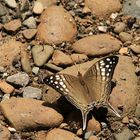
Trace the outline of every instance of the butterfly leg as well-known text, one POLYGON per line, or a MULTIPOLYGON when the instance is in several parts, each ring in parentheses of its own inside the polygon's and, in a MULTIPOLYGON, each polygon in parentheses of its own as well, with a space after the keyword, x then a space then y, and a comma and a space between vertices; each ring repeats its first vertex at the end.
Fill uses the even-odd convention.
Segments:
POLYGON ((121 117, 120 115, 112 105, 108 102, 107 101, 106 107, 110 109, 116 116, 121 117))

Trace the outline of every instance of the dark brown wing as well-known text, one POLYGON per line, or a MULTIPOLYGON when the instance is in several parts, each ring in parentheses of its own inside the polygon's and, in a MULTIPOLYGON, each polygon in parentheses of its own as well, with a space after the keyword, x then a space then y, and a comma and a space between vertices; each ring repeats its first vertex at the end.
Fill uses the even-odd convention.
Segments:
POLYGON ((114 71, 115 68, 118 62, 118 57, 116 56, 111 56, 104 58, 100 60, 90 67, 86 73, 84 74, 83 79, 86 83, 88 87, 89 90, 90 88, 90 96, 92 99, 92 101, 99 102, 104 101, 108 98, 111 91, 111 81, 114 71))

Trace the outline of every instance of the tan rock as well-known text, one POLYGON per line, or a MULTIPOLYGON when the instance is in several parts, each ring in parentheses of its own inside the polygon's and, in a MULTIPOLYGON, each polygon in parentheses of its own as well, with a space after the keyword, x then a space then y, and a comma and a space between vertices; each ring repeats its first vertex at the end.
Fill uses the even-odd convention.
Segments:
POLYGON ((23 36, 27 39, 31 39, 36 35, 37 31, 37 29, 27 29, 23 31, 23 36))
POLYGON ((90 136, 88 140, 100 140, 95 136, 90 136))
POLYGON ((118 22, 114 24, 114 31, 115 33, 119 33, 123 31, 124 31, 124 30, 126 26, 124 22, 118 22))
POLYGON ((133 38, 131 34, 125 32, 121 32, 119 35, 119 37, 122 42, 131 41, 132 41, 133 38))
POLYGON ((48 132, 47 137, 46 135, 46 140, 67 140, 65 139, 70 140, 82 140, 82 139, 78 137, 73 133, 62 129, 58 129, 56 128, 48 132))
POLYGON ((60 125, 63 120, 63 119, 62 115, 57 112, 53 109, 49 107, 43 105, 43 101, 36 100, 34 99, 16 98, 12 98, 8 100, 6 100, 1 102, 0 106, 3 114, 8 120, 11 124, 14 127, 18 130, 33 129, 35 129, 39 127, 45 127, 49 128, 58 126, 59 125, 60 125))
POLYGON ((129 48, 133 51, 138 54, 140 54, 140 45, 132 44, 134 45, 130 45, 129 48))
POLYGON ((1 129, 0 134, 0 139, 3 140, 9 140, 10 138, 10 133, 8 129, 0 124, 0 131, 1 129))
POLYGON ((44 131, 38 131, 35 135, 35 140, 46 140, 46 135, 48 134, 44 131))
POLYGON ((101 130, 101 126, 99 122, 94 118, 93 118, 89 120, 87 126, 87 131, 96 131, 98 134, 101 130))
POLYGON ((129 123, 129 119, 126 115, 122 120, 122 123, 127 124, 129 123))
POLYGON ((109 53, 114 52, 119 50, 121 46, 121 42, 117 39, 110 35, 106 34, 101 34, 99 35, 95 35, 87 37, 84 38, 79 40, 73 44, 72 48, 73 48, 75 52, 80 53, 81 53, 91 56, 104 55, 109 53))
POLYGON ((120 55, 128 55, 129 51, 127 47, 124 47, 120 49, 119 52, 120 55))
POLYGON ((20 51, 24 48, 22 43, 19 42, 13 39, 11 39, 9 40, 1 46, 0 47, 0 61, 1 59, 0 64, 0 66, 7 67, 11 65, 12 65, 12 63, 15 57, 17 57, 20 53, 20 51))
POLYGON ((123 115, 125 115, 133 112, 135 109, 137 103, 137 99, 138 99, 140 95, 138 94, 137 83, 137 78, 135 74, 135 68, 134 66, 131 58, 127 56, 120 56, 119 59, 119 63, 118 63, 114 73, 114 79, 116 79, 117 83, 115 87, 113 89, 111 95, 110 101, 113 106, 117 108, 118 107, 123 107, 123 112, 122 110, 123 115))
POLYGON ((0 79, 0 89, 6 94, 10 94, 14 91, 14 87, 7 83, 8 82, 2 81, 0 79))
POLYGON ((37 1, 42 3, 45 10, 45 8, 46 8, 57 4, 57 0, 37 0, 37 1))
POLYGON ((113 13, 119 11, 121 9, 121 5, 119 0, 107 0, 103 2, 102 0, 85 0, 85 6, 89 8, 92 12, 94 14, 99 17, 107 17, 111 15, 111 13, 113 13))
POLYGON ((13 20, 5 24, 4 23, 4 27, 7 31, 12 32, 16 32, 21 26, 21 21, 18 19, 14 19, 16 20, 13 20))
POLYGON ((73 18, 66 10, 61 7, 56 6, 52 6, 48 8, 41 14, 41 19, 40 17, 41 22, 38 27, 37 38, 42 41, 46 43, 53 44, 58 44, 63 42, 64 41, 73 41, 74 38, 77 33, 76 23, 75 22, 73 18))
POLYGON ((44 8, 43 9, 43 4, 41 2, 37 1, 35 1, 33 8, 33 12, 36 14, 41 14, 42 13, 44 8))
POLYGON ((68 55, 59 50, 55 50, 52 57, 52 63, 56 65, 70 65, 74 63, 74 62, 77 63, 84 61, 85 61, 89 58, 85 55, 83 54, 76 54, 68 55))
POLYGON ((31 67, 28 54, 27 52, 23 50, 22 52, 21 50, 21 61, 22 69, 27 73, 31 73, 32 70, 31 67))

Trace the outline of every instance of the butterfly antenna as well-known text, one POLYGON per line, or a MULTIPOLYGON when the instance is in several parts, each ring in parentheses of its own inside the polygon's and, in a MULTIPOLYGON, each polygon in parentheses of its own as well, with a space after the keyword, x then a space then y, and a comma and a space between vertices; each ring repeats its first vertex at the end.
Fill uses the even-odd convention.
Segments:
POLYGON ((117 117, 122 117, 120 115, 112 105, 111 105, 108 101, 107 106, 117 117))
POLYGON ((83 132, 86 128, 87 122, 87 114, 89 113, 81 111, 82 113, 83 126, 83 132))

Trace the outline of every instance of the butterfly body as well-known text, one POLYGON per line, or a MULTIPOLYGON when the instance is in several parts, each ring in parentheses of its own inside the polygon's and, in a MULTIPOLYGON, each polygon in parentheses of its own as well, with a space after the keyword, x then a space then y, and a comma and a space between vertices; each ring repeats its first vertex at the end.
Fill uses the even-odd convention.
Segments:
POLYGON ((118 57, 116 56, 109 56, 98 61, 89 68, 83 76, 79 71, 77 77, 67 74, 62 74, 62 73, 51 75, 45 78, 45 83, 52 87, 57 91, 66 97, 67 100, 69 101, 76 107, 81 110, 83 121, 83 131, 86 127, 87 114, 96 106, 104 106, 109 107, 118 117, 119 115, 112 106, 108 103, 109 95, 111 91, 111 81, 115 67, 118 62, 118 57))

